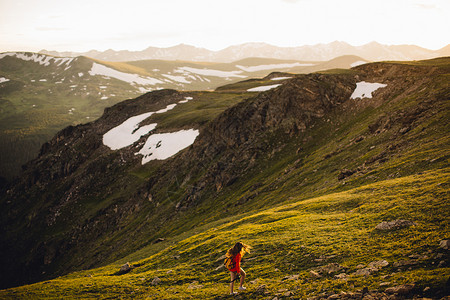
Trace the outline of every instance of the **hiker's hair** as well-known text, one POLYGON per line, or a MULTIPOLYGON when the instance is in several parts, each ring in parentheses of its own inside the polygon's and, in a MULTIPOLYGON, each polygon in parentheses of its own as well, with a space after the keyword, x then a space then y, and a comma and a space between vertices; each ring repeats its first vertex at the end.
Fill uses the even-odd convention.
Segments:
POLYGON ((252 247, 248 245, 244 244, 240 242, 237 242, 235 245, 228 250, 226 256, 229 257, 233 257, 240 253, 242 257, 246 252, 249 253, 252 247))

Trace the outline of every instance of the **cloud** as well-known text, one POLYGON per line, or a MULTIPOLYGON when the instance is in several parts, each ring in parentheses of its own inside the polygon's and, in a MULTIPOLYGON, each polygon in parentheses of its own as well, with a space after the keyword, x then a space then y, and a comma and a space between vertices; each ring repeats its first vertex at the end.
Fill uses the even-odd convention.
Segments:
POLYGON ((38 31, 65 31, 69 29, 65 28, 51 27, 50 27, 36 27, 35 29, 38 31))
POLYGON ((438 7, 434 4, 430 4, 420 3, 416 3, 416 6, 422 9, 435 9, 438 7))

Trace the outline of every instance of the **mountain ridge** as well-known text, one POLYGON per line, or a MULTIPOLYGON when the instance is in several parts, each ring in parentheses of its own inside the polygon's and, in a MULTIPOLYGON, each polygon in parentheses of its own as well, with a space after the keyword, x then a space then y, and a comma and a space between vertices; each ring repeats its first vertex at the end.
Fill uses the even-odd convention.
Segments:
POLYGON ((345 42, 336 41, 326 44, 307 45, 295 47, 279 47, 264 43, 246 43, 227 47, 221 50, 215 51, 184 44, 165 48, 149 47, 141 51, 133 51, 123 50, 117 51, 110 49, 102 52, 94 50, 82 53, 64 52, 41 50, 40 53, 58 56, 76 56, 83 55, 94 58, 110 61, 128 61, 150 59, 185 60, 194 61, 227 62, 235 61, 249 57, 262 57, 314 61, 320 61, 329 60, 342 55, 354 55, 362 57, 370 61, 391 60, 415 60, 428 59, 450 55, 448 45, 438 50, 431 50, 414 45, 384 45, 376 42, 372 42, 361 46, 353 46, 345 42))
POLYGON ((299 73, 313 72, 330 68, 351 68, 354 63, 366 63, 365 59, 355 56, 340 57, 327 62, 310 62, 261 58, 251 58, 231 63, 215 63, 180 61, 149 60, 126 62, 110 62, 83 56, 72 58, 25 52, 8 52, 0 54, 0 136, 5 142, 0 148, 0 176, 10 180, 19 174, 22 165, 37 155, 40 146, 47 141, 58 131, 69 125, 88 122, 101 116, 104 108, 126 99, 134 98, 148 91, 161 89, 196 90, 211 90, 228 83, 234 83, 245 78, 263 77, 272 71, 299 73))

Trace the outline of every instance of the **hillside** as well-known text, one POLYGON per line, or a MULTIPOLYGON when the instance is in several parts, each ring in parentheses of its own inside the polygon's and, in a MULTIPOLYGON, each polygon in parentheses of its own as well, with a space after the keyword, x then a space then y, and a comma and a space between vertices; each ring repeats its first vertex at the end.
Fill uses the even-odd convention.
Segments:
POLYGON ((113 62, 101 61, 85 57, 57 57, 33 53, 21 53, 11 52, 0 54, 0 137, 4 142, 0 148, 0 176, 9 180, 18 175, 23 164, 36 157, 42 144, 48 141, 60 130, 68 126, 87 122, 97 119, 102 115, 104 108, 124 100, 134 98, 146 92, 165 88, 184 90, 211 90, 219 86, 247 78, 262 77, 272 71, 304 73, 329 68, 330 64, 335 68, 350 68, 354 62, 366 62, 358 57, 351 57, 345 60, 337 58, 337 62, 306 62, 271 59, 252 59, 226 64, 179 61, 169 61, 153 60, 126 62, 113 62))
MULTIPOLYGON (((223 252, 237 240, 243 240, 255 248, 245 263, 251 284, 241 298, 248 299, 289 296, 326 298, 341 291, 356 298, 368 289, 375 298, 402 284, 415 284, 406 294, 440 297, 450 294, 445 289, 449 272, 448 251, 438 245, 449 236, 448 166, 449 148, 448 112, 449 94, 448 86, 449 58, 418 62, 364 64, 351 69, 301 75, 274 74, 262 79, 237 83, 213 92, 179 92, 172 90, 157 91, 114 105, 94 122, 64 129, 42 147, 39 157, 28 164, 22 177, 5 190, 1 198, 1 250, 4 287, 53 278, 73 271, 105 266, 100 269, 79 272, 51 281, 3 291, 0 296, 63 296, 179 298, 188 297, 221 298, 226 292, 227 275, 220 268, 223 252), (184 130, 198 130, 199 134, 191 145, 169 159, 144 161, 145 156, 137 155, 153 136, 180 132, 184 130), (137 136, 116 151, 105 145, 105 135, 133 118, 153 111, 131 131, 155 124, 149 133, 137 136), (389 222, 406 219, 407 227, 384 231, 374 228, 383 221, 389 222), (125 275, 117 275, 118 267, 129 260, 135 268, 125 275), (264 92, 248 92, 278 78, 282 78, 264 92)), ((150 157, 167 142, 161 137, 150 157)))

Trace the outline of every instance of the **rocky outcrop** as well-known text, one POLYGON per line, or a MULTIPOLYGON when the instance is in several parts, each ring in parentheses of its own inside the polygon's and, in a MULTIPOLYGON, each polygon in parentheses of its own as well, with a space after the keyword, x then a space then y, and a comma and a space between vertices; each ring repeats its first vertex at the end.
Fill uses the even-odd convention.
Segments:
POLYGON ((417 225, 418 224, 412 221, 400 219, 396 219, 398 220, 388 221, 384 221, 379 224, 375 227, 375 229, 383 231, 387 231, 399 229, 417 225))
POLYGON ((307 130, 315 120, 324 116, 335 108, 348 100, 355 86, 355 77, 347 75, 334 76, 315 74, 297 76, 287 81, 281 86, 273 90, 259 94, 227 110, 201 132, 188 156, 195 158, 196 165, 184 167, 192 171, 185 177, 194 177, 204 166, 208 166, 208 171, 191 190, 185 198, 177 205, 178 209, 186 209, 199 199, 205 186, 215 186, 217 191, 231 184, 239 177, 252 167, 252 162, 263 153, 273 150, 275 146, 268 142, 276 135, 288 137, 298 135, 307 130))

